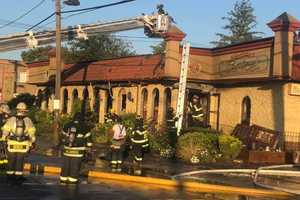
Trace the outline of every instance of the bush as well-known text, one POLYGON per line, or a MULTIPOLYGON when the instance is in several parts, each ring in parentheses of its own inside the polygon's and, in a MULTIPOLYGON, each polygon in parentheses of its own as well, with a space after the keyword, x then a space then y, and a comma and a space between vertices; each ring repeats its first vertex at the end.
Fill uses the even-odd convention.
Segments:
POLYGON ((99 125, 98 125, 91 130, 91 131, 93 142, 97 143, 101 143, 104 144, 109 142, 110 140, 110 138, 108 134, 108 130, 112 127, 108 124, 101 124, 99 125))
POLYGON ((33 118, 32 116, 31 118, 35 124, 37 132, 37 135, 45 135, 49 136, 50 134, 52 137, 53 127, 53 116, 52 114, 45 111, 32 109, 30 112, 31 112, 31 115, 34 114, 33 118))
POLYGON ((75 99, 73 100, 72 109, 71 115, 72 117, 76 114, 75 113, 83 111, 82 110, 82 101, 79 99, 75 99))
POLYGON ((62 128, 65 124, 66 124, 72 121, 72 116, 69 114, 62 114, 60 117, 59 123, 62 128))
POLYGON ((135 125, 135 123, 137 116, 135 113, 127 113, 123 114, 120 116, 122 121, 122 123, 126 128, 127 134, 128 136, 132 134, 131 133, 135 125))
POLYGON ((215 161, 217 156, 218 152, 217 148, 216 148, 218 140, 218 135, 216 134, 211 133, 195 132, 191 132, 183 135, 178 138, 178 141, 177 145, 176 152, 177 157, 185 161, 190 162, 194 162, 192 161, 206 163, 215 161))
POLYGON ((12 109, 16 108, 17 104, 21 102, 24 102, 27 106, 27 107, 31 108, 34 105, 36 97, 35 96, 28 93, 22 93, 18 95, 14 98, 12 99, 8 102, 9 107, 12 109))
POLYGON ((171 143, 169 135, 168 135, 164 126, 158 127, 160 128, 155 128, 152 123, 153 122, 149 122, 148 127, 149 137, 148 135, 149 141, 149 145, 150 151, 154 153, 158 153, 161 157, 170 158, 174 156, 175 149, 171 146, 171 143))
POLYGON ((196 127, 188 127, 190 128, 186 128, 181 131, 181 134, 189 133, 191 132, 206 133, 218 134, 218 131, 215 130, 210 128, 196 127))
POLYGON ((231 161, 237 157, 241 151, 242 147, 242 142, 238 139, 229 135, 221 135, 219 138, 219 146, 220 152, 222 156, 222 158, 226 160, 227 161, 231 161))

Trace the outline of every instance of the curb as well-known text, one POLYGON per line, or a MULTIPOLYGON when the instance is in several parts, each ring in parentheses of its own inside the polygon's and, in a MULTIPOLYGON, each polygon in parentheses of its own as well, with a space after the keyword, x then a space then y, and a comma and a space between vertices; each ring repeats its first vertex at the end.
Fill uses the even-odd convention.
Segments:
MULTIPOLYGON (((149 185, 154 185, 161 188, 168 187, 174 189, 184 189, 190 192, 201 192, 216 193, 231 194, 252 196, 259 197, 272 197, 276 196, 276 198, 281 199, 285 199, 294 195, 285 192, 270 190, 263 189, 241 188, 230 186, 226 186, 211 184, 200 183, 188 181, 183 182, 179 181, 158 178, 146 177, 127 175, 111 173, 96 171, 91 170, 88 174, 88 178, 92 178, 101 179, 111 180, 123 182, 127 182, 144 184, 149 185)), ((60 174, 62 168, 53 166, 46 166, 36 165, 35 171, 41 171, 45 174, 60 174), (41 166, 44 170, 38 170, 41 166)), ((27 162, 24 167, 24 171, 31 171, 33 165, 27 162)))

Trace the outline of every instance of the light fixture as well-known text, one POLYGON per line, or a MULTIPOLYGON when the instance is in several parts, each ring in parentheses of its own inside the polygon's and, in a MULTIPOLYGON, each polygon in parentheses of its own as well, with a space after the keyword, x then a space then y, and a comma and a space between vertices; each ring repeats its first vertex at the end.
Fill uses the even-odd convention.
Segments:
POLYGON ((78 0, 64 0, 64 2, 63 3, 70 6, 79 6, 80 5, 80 1, 78 0))

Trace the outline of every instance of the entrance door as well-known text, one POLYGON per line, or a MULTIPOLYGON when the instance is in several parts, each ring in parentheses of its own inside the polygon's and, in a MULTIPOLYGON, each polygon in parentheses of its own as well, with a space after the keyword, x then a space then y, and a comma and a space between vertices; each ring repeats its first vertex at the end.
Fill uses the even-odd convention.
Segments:
MULTIPOLYGON (((190 90, 188 96, 187 102, 187 106, 189 106, 191 102, 193 105, 193 98, 197 97, 199 99, 198 106, 201 106, 203 111, 204 116, 203 117, 202 123, 199 124, 202 124, 198 126, 206 127, 210 126, 209 125, 210 103, 210 94, 208 93, 204 93, 198 90, 190 90)), ((188 126, 191 126, 191 113, 189 113, 187 117, 188 126)))

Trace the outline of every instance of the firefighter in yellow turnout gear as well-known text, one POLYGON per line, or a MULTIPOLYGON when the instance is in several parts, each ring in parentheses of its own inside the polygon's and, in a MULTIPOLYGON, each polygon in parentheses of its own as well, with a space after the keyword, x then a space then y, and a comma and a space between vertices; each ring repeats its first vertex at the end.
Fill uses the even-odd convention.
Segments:
POLYGON ((133 155, 134 162, 138 167, 140 169, 135 170, 134 174, 140 175, 141 173, 140 166, 143 160, 144 153, 145 149, 149 147, 148 134, 147 129, 146 131, 144 127, 143 118, 139 116, 138 116, 136 120, 134 129, 132 133, 131 139, 133 155))
POLYGON ((1 126, 2 128, 8 119, 10 114, 10 110, 8 105, 4 104, 1 104, 0 107, 0 168, 3 169, 4 169, 8 162, 7 157, 6 141, 5 140, 3 136, 2 138, 2 133, 1 126))
POLYGON ((35 139, 35 134, 36 130, 30 118, 26 116, 27 111, 27 107, 25 103, 19 103, 16 108, 16 116, 10 117, 2 128, 3 133, 2 138, 7 141, 8 163, 6 174, 10 177, 22 178, 23 176, 24 159, 26 155, 35 142, 36 138, 35 139))
POLYGON ((76 113, 72 121, 66 124, 63 128, 62 134, 63 154, 63 165, 60 178, 60 181, 64 183, 78 183, 79 179, 79 174, 83 157, 88 149, 92 147, 91 138, 91 133, 87 129, 83 120, 80 113, 76 113))
POLYGON ((193 95, 192 98, 191 103, 190 101, 188 106, 189 120, 189 126, 192 127, 203 127, 204 125, 204 117, 205 117, 203 108, 200 102, 200 99, 198 95, 193 95))

